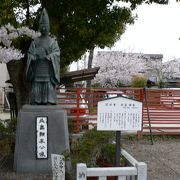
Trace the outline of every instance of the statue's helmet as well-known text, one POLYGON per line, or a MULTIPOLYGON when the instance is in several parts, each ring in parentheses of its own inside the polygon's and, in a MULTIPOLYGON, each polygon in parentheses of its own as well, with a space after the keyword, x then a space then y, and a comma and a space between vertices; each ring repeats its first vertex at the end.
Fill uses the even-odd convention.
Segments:
POLYGON ((39 23, 40 27, 40 30, 42 34, 45 33, 49 33, 50 27, 49 21, 49 17, 47 12, 45 8, 44 8, 41 14, 41 15, 39 23))

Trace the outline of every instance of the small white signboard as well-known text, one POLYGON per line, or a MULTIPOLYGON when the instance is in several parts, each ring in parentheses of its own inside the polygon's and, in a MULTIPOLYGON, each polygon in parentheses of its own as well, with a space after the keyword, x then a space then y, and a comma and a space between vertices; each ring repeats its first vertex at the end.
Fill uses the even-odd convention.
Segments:
POLYGON ((48 144, 48 139, 47 135, 48 137, 47 131, 48 125, 48 121, 47 117, 36 117, 36 155, 37 159, 47 159, 48 157, 48 147, 47 142, 48 144))
POLYGON ((104 130, 123 131, 121 130, 128 131, 137 131, 141 130, 142 126, 142 102, 140 102, 130 99, 123 97, 115 97, 117 98, 112 98, 98 102, 98 107, 97 126, 97 130, 104 130))
POLYGON ((53 180, 65 180, 65 160, 63 155, 53 154, 51 154, 52 169, 53 175, 53 180))
POLYGON ((86 176, 87 169, 86 165, 82 163, 78 163, 80 164, 77 164, 77 175, 76 173, 77 177, 76 175, 76 180, 87 180, 87 174, 86 176))

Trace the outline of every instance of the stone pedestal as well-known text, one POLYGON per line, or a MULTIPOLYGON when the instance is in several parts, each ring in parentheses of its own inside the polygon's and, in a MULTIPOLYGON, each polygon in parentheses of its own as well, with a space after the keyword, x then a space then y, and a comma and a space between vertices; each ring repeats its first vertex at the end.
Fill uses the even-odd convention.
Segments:
POLYGON ((19 113, 17 125, 16 140, 15 154, 14 161, 14 169, 16 172, 47 173, 52 173, 51 162, 51 154, 62 154, 65 150, 69 150, 69 138, 66 112, 58 106, 45 106, 29 105, 25 105, 19 113), (48 123, 47 127, 48 139, 47 147, 48 149, 47 153, 48 157, 47 159, 36 159, 36 117, 48 117, 48 123))

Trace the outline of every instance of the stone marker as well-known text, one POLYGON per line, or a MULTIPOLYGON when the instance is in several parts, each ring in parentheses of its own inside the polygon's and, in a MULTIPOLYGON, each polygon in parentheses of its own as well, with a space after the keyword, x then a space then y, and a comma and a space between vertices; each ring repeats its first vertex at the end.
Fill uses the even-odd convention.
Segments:
MULTIPOLYGON (((17 126, 16 141, 15 153, 14 166, 15 171, 20 172, 24 172, 47 173, 52 173, 51 164, 51 154, 63 154, 64 151, 69 150, 69 139, 67 121, 66 112, 58 106, 39 106, 25 105, 19 113, 17 126), (47 157, 43 158, 37 158, 37 148, 36 121, 36 117, 48 117, 47 132, 47 157)), ((69 172, 70 166, 67 162, 66 167, 69 172)))
POLYGON ((53 176, 53 180, 65 180, 65 160, 63 155, 53 154, 51 154, 52 168, 53 176))

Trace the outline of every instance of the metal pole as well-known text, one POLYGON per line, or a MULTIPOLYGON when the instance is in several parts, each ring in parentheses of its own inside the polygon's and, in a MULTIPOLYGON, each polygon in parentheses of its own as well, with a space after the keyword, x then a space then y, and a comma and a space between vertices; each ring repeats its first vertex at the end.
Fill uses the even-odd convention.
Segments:
POLYGON ((121 138, 121 131, 116 131, 116 150, 115 165, 116 167, 120 167, 120 163, 121 151, 121 144, 120 146, 121 138))
POLYGON ((153 146, 153 138, 152 133, 151 122, 149 114, 149 110, 147 100, 146 88, 144 88, 145 100, 146 105, 147 109, 148 120, 149 124, 150 133, 151 143, 153 146))

